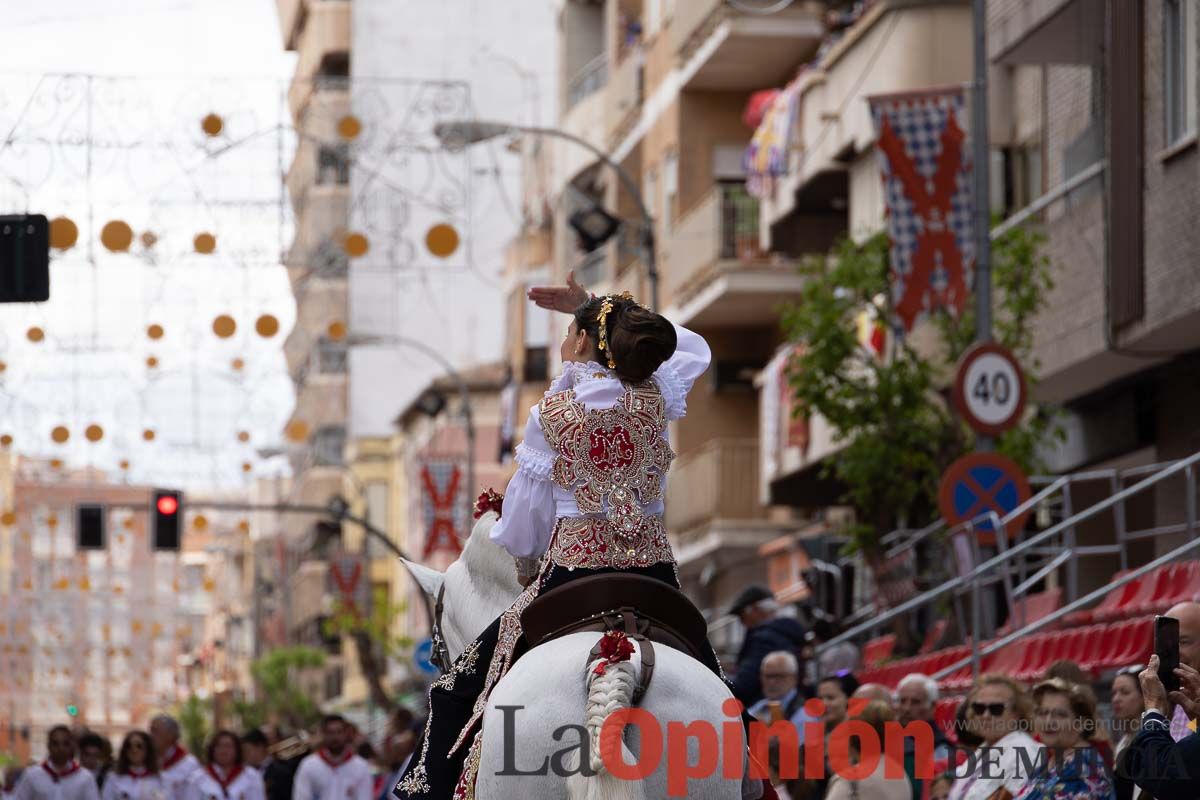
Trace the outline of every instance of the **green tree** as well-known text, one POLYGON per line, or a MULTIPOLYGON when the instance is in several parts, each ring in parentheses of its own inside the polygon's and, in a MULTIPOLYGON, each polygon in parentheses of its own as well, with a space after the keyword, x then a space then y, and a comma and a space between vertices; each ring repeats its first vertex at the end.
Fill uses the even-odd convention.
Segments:
POLYGON ((300 684, 301 675, 305 672, 321 668, 326 660, 325 654, 319 650, 305 646, 292 646, 272 650, 254 662, 251 667, 251 672, 262 694, 261 702, 264 715, 273 719, 286 721, 292 727, 307 728, 319 719, 320 710, 310 695, 300 684))
POLYGON ((268 715, 266 706, 262 701, 237 698, 231 702, 230 711, 238 731, 247 731, 259 728, 268 722, 268 715))
MULTIPOLYGON (((873 305, 881 319, 891 319, 887 236, 880 233, 860 245, 847 240, 840 243, 829 255, 806 260, 801 270, 808 278, 801 300, 785 310, 782 323, 788 337, 802 344, 789 376, 799 410, 825 417, 841 447, 824 468, 845 487, 844 501, 856 509, 856 522, 847 529, 853 548, 862 551, 870 564, 880 556, 879 538, 905 522, 935 517, 939 476, 954 459, 974 448, 974 436, 948 400, 948 388, 956 361, 974 340, 975 313, 972 300, 965 313, 956 318, 944 312, 933 315, 935 341, 917 348, 911 340, 899 337, 886 359, 878 359, 860 345, 857 335, 857 315, 873 305)), ((1027 229, 1014 229, 993 243, 994 339, 1012 350, 1029 375, 1040 365, 1032 359, 1032 322, 1052 285, 1049 260, 1039 251, 1043 236, 1027 229)), ((1027 413, 1023 423, 1000 438, 996 448, 1029 470, 1037 469, 1036 445, 1059 432, 1052 414, 1040 409, 1027 413)))
POLYGON ((384 588, 373 592, 371 607, 369 613, 363 614, 353 607, 339 600, 335 603, 333 614, 326 620, 326 632, 331 635, 347 635, 353 640, 358 656, 360 668, 368 684, 373 704, 389 712, 398 707, 393 692, 389 691, 384 682, 387 658, 405 658, 411 653, 412 642, 409 638, 392 636, 391 629, 393 620, 407 609, 405 603, 391 603, 384 588))
POLYGON ((175 715, 179 723, 185 746, 191 753, 204 753, 212 728, 212 712, 213 708, 211 699, 203 699, 192 693, 177 709, 175 715))

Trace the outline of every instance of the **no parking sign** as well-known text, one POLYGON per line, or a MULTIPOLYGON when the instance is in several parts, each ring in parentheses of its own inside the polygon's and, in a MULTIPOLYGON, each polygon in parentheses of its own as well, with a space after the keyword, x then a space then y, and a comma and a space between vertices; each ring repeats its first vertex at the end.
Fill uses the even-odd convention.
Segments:
MULTIPOLYGON (((1005 456, 995 453, 972 453, 958 459, 944 473, 939 490, 939 508, 948 525, 956 525, 970 521, 990 512, 995 512, 1001 519, 1027 501, 1031 495, 1027 479, 1019 465, 1005 456)), ((995 543, 995 531, 991 518, 986 518, 976 522, 975 529, 980 535, 981 543, 991 545, 995 543)), ((1031 509, 1027 509, 1006 526, 1007 530, 1020 531, 1031 509)))

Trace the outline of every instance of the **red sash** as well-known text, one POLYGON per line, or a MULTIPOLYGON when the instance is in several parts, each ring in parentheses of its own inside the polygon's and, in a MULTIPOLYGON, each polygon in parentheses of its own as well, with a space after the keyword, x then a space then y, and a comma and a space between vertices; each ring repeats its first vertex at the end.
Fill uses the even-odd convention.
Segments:
POLYGON ((48 761, 42 762, 41 766, 46 772, 50 774, 54 782, 57 783, 62 779, 80 770, 80 766, 78 762, 72 761, 66 770, 62 772, 57 772, 48 761))
POLYGON ((319 757, 334 770, 343 765, 353 757, 354 753, 348 746, 340 758, 335 761, 331 754, 324 748, 318 751, 319 757))
POLYGON ((220 786, 225 797, 229 796, 229 788, 240 775, 243 771, 243 766, 235 766, 229 773, 225 779, 222 779, 214 766, 211 765, 205 768, 208 773, 220 786))

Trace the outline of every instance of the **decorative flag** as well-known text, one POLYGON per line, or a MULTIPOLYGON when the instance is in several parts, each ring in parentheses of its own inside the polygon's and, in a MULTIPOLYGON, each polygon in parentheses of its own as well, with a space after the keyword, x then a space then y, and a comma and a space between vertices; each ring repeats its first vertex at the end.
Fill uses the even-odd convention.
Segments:
POLYGON ((747 190, 752 196, 761 197, 768 193, 770 180, 787 173, 789 148, 797 110, 797 98, 796 81, 776 94, 753 135, 744 157, 744 166, 747 176, 747 190))
POLYGON ((974 272, 972 177, 963 92, 960 87, 869 98, 880 157, 890 243, 890 272, 892 284, 892 305, 905 331, 909 331, 922 315, 942 307, 957 315, 964 309, 974 272))
POLYGON ((461 554, 461 544, 457 534, 460 509, 464 504, 459 502, 462 479, 461 470, 455 462, 428 462, 421 469, 422 498, 425 526, 427 533, 422 557, 427 560, 434 551, 448 550, 461 554))
POLYGON ((884 354, 887 340, 887 332, 876 307, 872 303, 856 316, 857 339, 860 345, 877 359, 882 359, 884 354))

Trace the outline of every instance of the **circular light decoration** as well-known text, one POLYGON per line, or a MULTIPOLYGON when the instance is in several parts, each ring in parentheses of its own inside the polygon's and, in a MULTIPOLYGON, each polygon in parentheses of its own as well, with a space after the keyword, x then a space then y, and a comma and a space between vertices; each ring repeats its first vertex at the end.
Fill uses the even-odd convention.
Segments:
POLYGON ((64 465, 62 460, 57 458, 53 458, 50 463, 51 468, 57 470, 62 469, 63 465, 64 465))
MULTIPOLYGON (((121 460, 119 463, 119 468, 123 471, 127 471, 130 467, 130 462, 127 460, 121 460)), ((132 520, 127 520, 127 526, 131 521, 132 520)))
POLYGON ((246 443, 250 440, 250 435, 248 431, 239 431, 237 434, 237 438, 239 442, 246 443))
POLYGON ((212 328, 215 334, 220 338, 230 338, 235 334, 237 327, 235 320, 231 316, 222 314, 216 317, 212 324, 212 328))
POLYGON ((193 519, 193 528, 198 531, 205 531, 208 527, 208 518, 202 514, 198 514, 193 519))
POLYGON ((159 324, 155 323, 148 326, 147 331, 147 335, 150 339, 155 340, 161 339, 164 335, 165 332, 163 327, 159 324))
POLYGON ((148 428, 143 431, 142 436, 143 440, 149 442, 155 440, 156 434, 154 430, 150 428, 148 428))
POLYGON ((52 249, 65 250, 71 248, 77 243, 79 231, 77 225, 70 219, 64 216, 59 216, 49 222, 49 242, 52 249))
POLYGON ((151 369, 153 369, 157 367, 159 363, 158 359, 153 356, 149 356, 146 360, 146 366, 151 369))
POLYGON ((234 358, 231 363, 232 369, 236 371, 241 371, 245 368, 245 363, 244 359, 240 358, 234 358))
POLYGON ((13 526, 16 522, 16 514, 12 511, 4 511, 0 516, 0 524, 7 526, 13 526))
POLYGON ((350 140, 357 138, 360 134, 362 130, 362 125, 360 120, 354 115, 346 115, 341 118, 337 125, 337 131, 340 137, 350 140))
POLYGON ((46 525, 51 528, 57 527, 58 523, 58 517, 54 514, 50 514, 46 519, 46 525))
POLYGON ((309 432, 309 428, 308 424, 301 420, 296 420, 288 424, 285 432, 288 440, 294 443, 302 443, 308 440, 309 432))
POLYGON ((13 443, 13 437, 9 434, 0 435, 0 446, 6 447, 10 447, 13 443))
POLYGON ((85 436, 87 440, 94 443, 102 440, 104 433, 103 429, 100 425, 92 424, 87 427, 85 431, 85 436))
POLYGON ((60 444, 66 443, 69 439, 70 435, 69 429, 62 425, 54 427, 50 434, 53 442, 60 444))
MULTIPOLYGON (((122 526, 127 530, 132 531, 135 526, 135 522, 133 516, 126 518, 122 526)), ((128 463, 127 461, 122 463, 128 463)))
POLYGON ((210 254, 214 252, 216 247, 216 239, 214 235, 208 232, 201 232, 194 237, 194 248, 197 253, 204 254, 210 254))
POLYGON ((441 258, 447 258, 455 252, 459 245, 459 234, 453 226, 443 223, 430 228, 426 236, 426 244, 429 251, 434 255, 441 258))
POLYGON ((344 251, 351 257, 360 257, 366 254, 369 249, 369 241, 364 234, 357 232, 351 232, 344 237, 343 244, 344 251))
POLYGON ((220 115, 214 113, 210 113, 201 120, 201 128, 206 135, 210 137, 216 137, 223 131, 223 120, 220 115))
POLYGON ((153 247, 157 242, 157 236, 152 232, 146 231, 141 234, 140 239, 143 246, 148 249, 153 247))
POLYGON ((7 365, 5 361, 0 360, 0 373, 2 373, 7 370, 7 365))
POLYGON ((268 314, 263 314, 256 321, 255 328, 257 333, 264 338, 269 338, 274 336, 279 331, 279 321, 275 316, 268 314))
POLYGON ((37 326, 33 326, 28 329, 26 334, 28 341, 35 343, 39 343, 43 341, 45 337, 45 334, 43 329, 37 326))
POLYGON ((242 466, 242 470, 244 473, 248 473, 252 472, 253 468, 253 464, 250 462, 243 462, 242 466))
POLYGON ((101 231, 101 243, 109 250, 113 252, 127 252, 133 240, 133 232, 128 224, 120 220, 113 220, 105 224, 101 231))
POLYGON ((347 334, 347 329, 345 323, 339 321, 335 321, 330 323, 327 329, 327 334, 331 340, 339 341, 345 338, 347 334))
POLYGON ((239 522, 237 528, 240 533, 247 534, 250 532, 250 525, 249 521, 244 519, 239 522))

